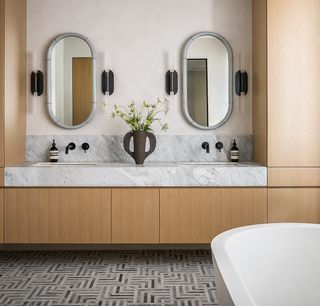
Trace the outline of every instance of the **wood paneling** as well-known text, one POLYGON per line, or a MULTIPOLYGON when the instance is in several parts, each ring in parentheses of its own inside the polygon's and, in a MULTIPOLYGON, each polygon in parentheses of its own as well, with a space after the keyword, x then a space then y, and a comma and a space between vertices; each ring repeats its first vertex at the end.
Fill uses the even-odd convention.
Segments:
POLYGON ((159 243, 159 189, 136 189, 132 188, 128 189, 124 188, 125 189, 112 189, 112 243, 159 243))
POLYGON ((279 187, 283 186, 284 187, 296 187, 300 186, 313 187, 320 187, 320 168, 268 168, 268 185, 270 186, 279 187))
POLYGON ((4 90, 5 108, 5 165, 11 165, 23 162, 25 159, 25 146, 26 124, 26 47, 26 0, 5 0, 5 29, 5 63, 4 67, 5 71, 5 86, 4 90))
POLYGON ((254 152, 254 161, 263 165, 267 165, 267 0, 255 0, 251 2, 253 6, 252 8, 253 12, 252 19, 252 33, 253 63, 252 78, 252 91, 253 95, 252 102, 252 117, 254 152))
POLYGON ((0 0, 0 120, 0 167, 4 167, 4 106, 5 100, 4 102, 5 96, 5 0, 0 0))
POLYGON ((224 231, 232 228, 247 225, 267 222, 267 193, 266 189, 251 188, 233 189, 225 188, 227 189, 204 189, 198 188, 194 189, 175 188, 171 189, 160 189, 160 243, 209 243, 215 236, 224 231))
POLYGON ((108 189, 77 189, 7 189, 5 192, 5 216, 6 220, 5 229, 5 242, 8 243, 111 243, 111 191, 108 189))
POLYGON ((320 0, 309 0, 305 1, 297 0, 286 1, 282 0, 268 0, 268 82, 268 166, 291 167, 320 167, 320 102, 319 70, 320 64, 320 0))
POLYGON ((275 222, 288 222, 311 223, 320 223, 320 188, 273 188, 275 189, 270 188, 268 191, 268 220, 270 223, 275 222))
POLYGON ((0 189, 0 244, 3 243, 4 243, 4 190, 2 189, 0 189))

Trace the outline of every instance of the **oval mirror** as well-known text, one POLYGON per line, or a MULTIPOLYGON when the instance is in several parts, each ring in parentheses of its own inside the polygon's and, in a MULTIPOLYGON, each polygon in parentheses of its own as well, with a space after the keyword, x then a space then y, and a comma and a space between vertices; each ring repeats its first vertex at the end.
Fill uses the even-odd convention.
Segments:
POLYGON ((233 56, 232 49, 227 40, 218 34, 210 32, 202 32, 192 37, 187 43, 184 49, 183 60, 183 108, 186 119, 194 126, 203 129, 215 129, 223 125, 229 118, 232 112, 233 100, 233 56))
POLYGON ((48 84, 47 91, 47 105, 49 114, 52 120, 59 126, 64 128, 73 129, 80 128, 89 122, 92 118, 95 112, 96 106, 96 60, 94 48, 90 41, 84 35, 73 33, 66 33, 55 38, 48 49, 47 64, 47 80, 48 84))

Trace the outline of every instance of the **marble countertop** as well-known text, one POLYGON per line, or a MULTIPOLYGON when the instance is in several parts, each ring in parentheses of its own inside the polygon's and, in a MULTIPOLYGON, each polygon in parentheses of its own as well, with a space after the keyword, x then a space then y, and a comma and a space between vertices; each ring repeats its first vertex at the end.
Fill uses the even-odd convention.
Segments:
POLYGON ((143 166, 136 165, 132 163, 116 163, 90 162, 80 163, 63 163, 55 165, 48 163, 26 163, 21 165, 8 167, 5 168, 5 186, 10 187, 43 187, 47 186, 56 187, 97 187, 108 186, 112 187, 127 186, 136 186, 183 187, 191 186, 208 187, 212 186, 223 187, 231 187, 235 186, 252 187, 267 186, 267 168, 253 163, 226 164, 208 163, 195 163, 181 162, 177 163, 169 162, 148 162, 143 166))

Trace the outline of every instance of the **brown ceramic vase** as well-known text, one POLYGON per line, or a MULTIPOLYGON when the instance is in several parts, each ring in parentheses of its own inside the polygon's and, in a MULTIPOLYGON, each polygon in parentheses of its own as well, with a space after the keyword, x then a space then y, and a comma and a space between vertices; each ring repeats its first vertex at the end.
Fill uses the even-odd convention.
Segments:
POLYGON ((143 164, 146 158, 147 157, 155 150, 156 146, 156 139, 154 134, 142 131, 131 131, 126 134, 124 138, 124 148, 127 153, 135 160, 136 164, 141 165, 143 164), (146 141, 148 137, 150 144, 149 152, 148 150, 146 153, 146 141), (133 136, 133 151, 130 150, 130 141, 133 136))

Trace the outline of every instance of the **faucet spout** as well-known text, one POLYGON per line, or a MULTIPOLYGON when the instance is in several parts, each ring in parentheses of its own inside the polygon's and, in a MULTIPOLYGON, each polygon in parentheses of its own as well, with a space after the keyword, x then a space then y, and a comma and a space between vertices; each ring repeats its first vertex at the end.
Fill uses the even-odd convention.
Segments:
POLYGON ((210 153, 210 147, 208 142, 203 142, 202 144, 202 148, 206 150, 207 153, 210 153))
POLYGON ((74 150, 76 147, 75 143, 71 142, 66 146, 65 153, 65 154, 69 154, 69 150, 74 150))

